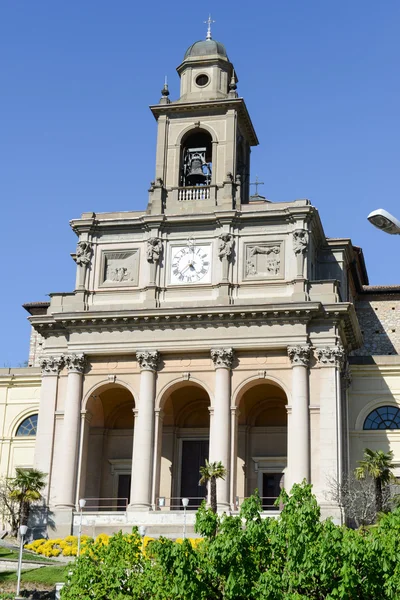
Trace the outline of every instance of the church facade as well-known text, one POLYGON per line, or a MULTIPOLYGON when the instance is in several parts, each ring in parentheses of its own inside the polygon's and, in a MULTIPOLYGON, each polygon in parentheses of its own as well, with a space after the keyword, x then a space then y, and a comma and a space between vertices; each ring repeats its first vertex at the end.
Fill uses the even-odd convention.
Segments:
POLYGON ((50 507, 59 535, 70 533, 80 497, 86 499, 85 513, 99 532, 142 523, 162 528, 181 521, 182 498, 189 498, 189 509, 196 509, 208 491, 199 484, 199 469, 206 459, 222 462, 228 473, 217 488, 219 511, 235 512, 245 498, 258 488, 266 514, 276 515, 274 503, 281 489, 305 480, 312 483, 323 513, 343 522, 342 508, 328 496, 329 483, 354 469, 365 447, 394 450, 400 468, 400 384, 399 287, 369 287, 362 251, 347 239, 326 237, 316 208, 307 199, 275 204, 249 192, 250 150, 259 143, 245 103, 237 94, 237 77, 223 45, 210 37, 189 47, 178 70, 181 83, 180 99, 172 102, 166 85, 159 104, 150 107, 157 123, 156 171, 150 186, 147 210, 130 212, 86 213, 70 223, 78 238, 76 254, 76 283, 74 292, 51 294, 50 302, 25 304, 33 329, 29 368, 0 371, 3 424, 0 461, 1 473, 10 475, 16 466, 34 466, 48 475, 44 501, 50 507))

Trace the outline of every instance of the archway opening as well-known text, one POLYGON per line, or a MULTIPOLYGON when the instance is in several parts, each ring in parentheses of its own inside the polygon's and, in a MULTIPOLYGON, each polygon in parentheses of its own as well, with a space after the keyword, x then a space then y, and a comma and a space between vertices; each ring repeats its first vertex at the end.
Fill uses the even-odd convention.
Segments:
POLYGON ((161 456, 159 486, 159 496, 168 499, 167 505, 172 509, 182 509, 181 498, 189 498, 188 509, 196 509, 207 494, 206 487, 199 485, 200 475, 200 467, 204 465, 209 456, 210 404, 210 399, 207 393, 201 386, 194 383, 188 383, 181 386, 171 392, 165 400, 161 449, 161 456))
POLYGON ((134 423, 134 414, 135 402, 133 396, 129 390, 119 384, 106 384, 94 392, 88 400, 87 409, 89 416, 83 454, 87 455, 82 457, 82 466, 86 463, 86 467, 82 469, 81 488, 84 492, 83 497, 87 498, 87 508, 94 507, 100 510, 125 510, 130 500, 130 495, 134 423))
POLYGON ((207 186, 211 184, 212 168, 212 139, 209 133, 201 129, 197 129, 189 132, 183 139, 181 145, 181 155, 180 186, 182 187, 207 186))
POLYGON ((249 496, 258 488, 264 510, 279 510, 274 504, 284 484, 284 475, 287 464, 287 398, 285 392, 278 386, 270 382, 255 383, 244 392, 239 403, 237 477, 237 494, 239 498, 249 496))

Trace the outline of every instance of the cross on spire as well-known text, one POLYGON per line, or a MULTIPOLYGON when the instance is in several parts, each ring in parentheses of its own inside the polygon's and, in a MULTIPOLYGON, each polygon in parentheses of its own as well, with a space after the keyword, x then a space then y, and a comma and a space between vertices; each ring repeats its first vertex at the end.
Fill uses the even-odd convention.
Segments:
POLYGON ((258 196, 258 188, 260 185, 264 185, 264 182, 259 181, 259 179, 257 175, 255 178, 255 182, 249 184, 255 186, 255 195, 258 196))
POLYGON ((206 40, 210 40, 212 39, 211 32, 211 24, 214 23, 215 23, 215 21, 211 19, 211 14, 209 14, 208 20, 203 22, 208 25, 207 30, 206 40))

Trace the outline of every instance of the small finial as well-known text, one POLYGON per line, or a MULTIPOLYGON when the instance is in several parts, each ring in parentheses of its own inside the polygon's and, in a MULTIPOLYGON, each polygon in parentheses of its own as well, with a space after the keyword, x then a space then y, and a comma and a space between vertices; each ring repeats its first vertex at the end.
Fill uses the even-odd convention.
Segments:
POLYGON ((237 90, 236 78, 234 69, 233 68, 232 75, 229 85, 229 96, 232 97, 237 97, 238 95, 236 90, 237 90))
POLYGON ((167 77, 166 75, 164 85, 161 91, 162 97, 160 101, 160 103, 164 103, 165 104, 170 103, 170 101, 168 97, 170 93, 168 88, 167 77))
POLYGON ((208 20, 203 22, 208 25, 207 30, 206 40, 210 40, 212 39, 211 32, 211 24, 214 23, 215 23, 215 21, 211 19, 211 14, 209 14, 208 20))

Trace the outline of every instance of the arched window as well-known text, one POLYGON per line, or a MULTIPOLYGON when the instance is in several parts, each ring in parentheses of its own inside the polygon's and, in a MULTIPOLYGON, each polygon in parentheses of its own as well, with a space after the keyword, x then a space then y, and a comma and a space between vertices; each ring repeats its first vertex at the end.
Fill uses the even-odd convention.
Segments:
POLYGON ((16 436, 36 436, 37 428, 38 414, 33 414, 22 421, 18 427, 16 432, 16 436))
POLYGON ((394 406, 381 406, 370 413, 365 420, 363 428, 365 430, 377 430, 396 429, 400 429, 400 409, 394 406))
POLYGON ((186 187, 209 186, 211 183, 212 169, 212 136, 206 131, 197 128, 187 133, 181 144, 181 163, 180 186, 186 187))

